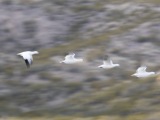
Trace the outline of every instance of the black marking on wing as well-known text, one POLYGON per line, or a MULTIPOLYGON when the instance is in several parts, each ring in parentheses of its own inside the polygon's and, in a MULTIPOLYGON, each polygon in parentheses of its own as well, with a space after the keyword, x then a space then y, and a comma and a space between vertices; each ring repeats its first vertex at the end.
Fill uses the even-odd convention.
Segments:
POLYGON ((31 67, 30 66, 29 62, 26 58, 25 61, 27 68, 31 67))

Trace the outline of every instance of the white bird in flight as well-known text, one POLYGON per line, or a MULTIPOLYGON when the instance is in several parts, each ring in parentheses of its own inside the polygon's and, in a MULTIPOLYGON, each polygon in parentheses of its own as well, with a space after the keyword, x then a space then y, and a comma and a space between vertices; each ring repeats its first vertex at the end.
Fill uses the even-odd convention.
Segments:
POLYGON ((146 66, 142 66, 140 67, 135 71, 137 72, 130 76, 135 76, 139 78, 148 77, 156 74, 154 73, 156 72, 146 72, 146 68, 148 68, 146 66))
POLYGON ((71 64, 83 62, 83 59, 79 58, 75 58, 75 54, 73 53, 69 53, 71 54, 66 55, 64 60, 59 63, 62 63, 71 64))
POLYGON ((103 60, 103 64, 97 67, 100 67, 98 68, 110 69, 115 67, 119 67, 121 65, 117 64, 114 64, 112 60, 108 57, 108 60, 107 61, 103 60))
POLYGON ((19 53, 17 55, 21 56, 21 58, 22 56, 25 62, 27 67, 29 68, 33 61, 33 59, 32 55, 36 54, 40 54, 39 53, 38 51, 27 51, 19 53))

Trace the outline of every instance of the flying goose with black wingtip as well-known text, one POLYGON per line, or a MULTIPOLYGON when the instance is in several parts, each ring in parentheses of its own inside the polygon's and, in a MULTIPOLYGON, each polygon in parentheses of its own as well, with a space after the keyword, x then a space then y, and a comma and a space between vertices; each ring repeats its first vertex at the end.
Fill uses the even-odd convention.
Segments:
POLYGON ((24 59, 24 60, 26 64, 26 65, 28 69, 31 65, 33 61, 33 57, 31 57, 35 54, 39 54, 39 52, 37 51, 26 51, 16 54, 20 56, 24 59))

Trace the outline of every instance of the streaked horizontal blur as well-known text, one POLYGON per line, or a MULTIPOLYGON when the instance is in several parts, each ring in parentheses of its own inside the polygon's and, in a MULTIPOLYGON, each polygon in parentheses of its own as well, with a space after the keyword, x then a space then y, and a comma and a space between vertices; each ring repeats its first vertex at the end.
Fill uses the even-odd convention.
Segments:
POLYGON ((49 0, 0 0, 0 90, 0 116, 9 120, 19 120, 29 117, 30 119, 76 120, 154 120, 159 120, 160 116, 160 99, 159 95, 160 91, 160 59, 160 0, 137 0, 129 2, 125 0, 49 0), (40 51, 38 55, 33 56, 34 60, 30 68, 27 68, 22 58, 18 57, 17 53, 30 50, 40 51), (157 73, 156 76, 147 78, 138 78, 131 76, 139 66, 147 66, 147 71, 153 71, 157 73), (60 63, 68 53, 75 53, 75 58, 83 58, 84 62, 72 65, 60 63), (116 63, 120 64, 120 67, 109 69, 103 69, 97 67, 103 63, 103 60, 107 60, 107 55, 116 63))

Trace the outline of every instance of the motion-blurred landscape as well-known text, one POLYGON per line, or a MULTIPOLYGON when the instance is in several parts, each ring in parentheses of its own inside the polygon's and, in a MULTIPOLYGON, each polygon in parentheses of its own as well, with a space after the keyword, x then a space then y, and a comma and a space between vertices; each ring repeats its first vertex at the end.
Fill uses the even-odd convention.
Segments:
POLYGON ((160 75, 153 77, 140 79, 131 76, 139 66, 143 65, 147 66, 147 71, 154 71, 160 74, 160 0, 0 0, 0 89, 0 119, 11 120, 100 120, 160 120, 160 75), (23 60, 15 54, 27 50, 37 50, 40 54, 34 56, 34 62, 30 69, 27 69, 23 60), (60 62, 69 52, 74 52, 77 56, 85 59, 84 63, 72 65, 62 64, 60 62), (101 64, 106 55, 110 56, 114 63, 119 63, 121 67, 106 70, 96 67, 101 64))

